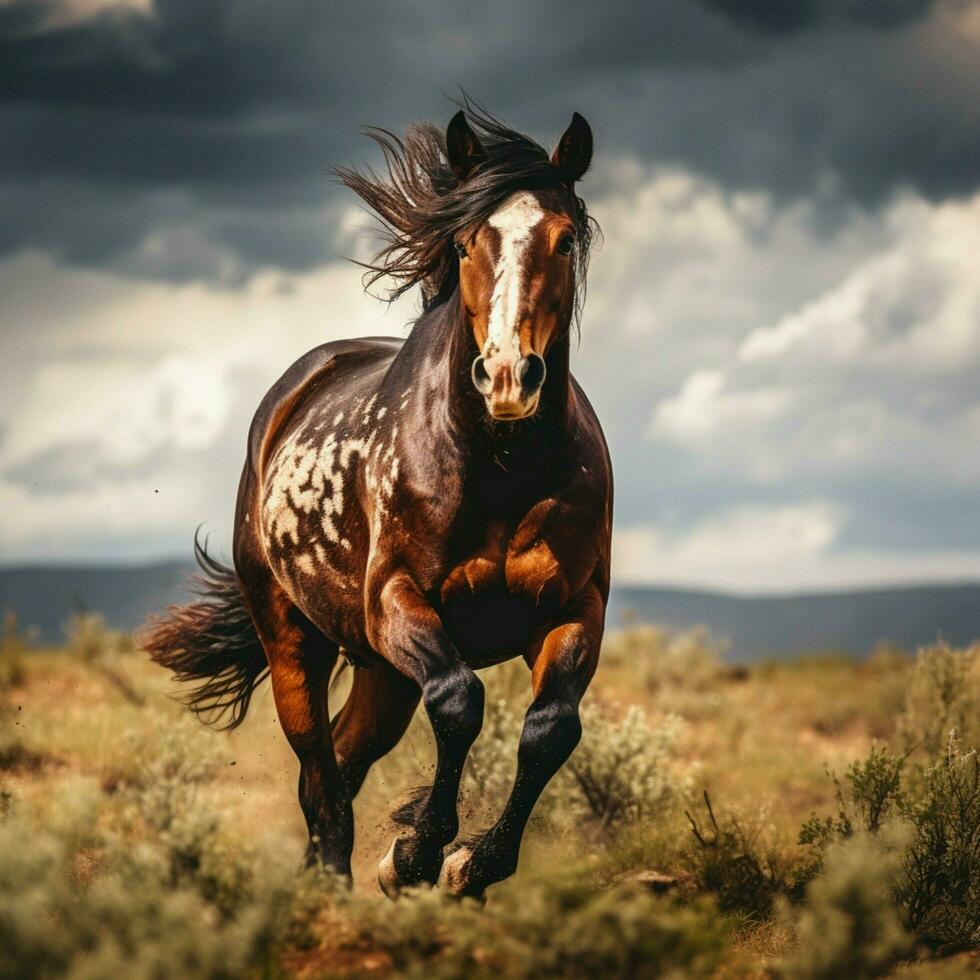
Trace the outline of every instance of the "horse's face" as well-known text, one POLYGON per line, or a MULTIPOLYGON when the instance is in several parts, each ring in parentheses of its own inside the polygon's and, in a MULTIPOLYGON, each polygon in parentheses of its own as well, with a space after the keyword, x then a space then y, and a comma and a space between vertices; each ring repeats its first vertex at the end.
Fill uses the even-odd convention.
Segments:
MULTIPOLYGON (((574 307, 577 222, 571 184, 583 174, 591 154, 591 132, 583 119, 577 114, 551 160, 567 181, 562 187, 531 191, 518 191, 510 195, 483 224, 455 238, 460 261, 459 274, 461 305, 479 352, 472 365, 472 381, 483 396, 490 415, 499 420, 519 420, 535 414, 547 373, 545 357, 552 343, 568 329, 574 307)), ((450 159, 453 159, 452 126, 449 135, 450 159)))
POLYGON ((517 191, 465 242, 460 242, 460 291, 462 306, 480 354, 472 364, 472 377, 494 419, 513 420, 528 417, 535 412, 546 375, 545 356, 553 340, 569 326, 574 299, 574 253, 576 226, 558 191, 517 191))

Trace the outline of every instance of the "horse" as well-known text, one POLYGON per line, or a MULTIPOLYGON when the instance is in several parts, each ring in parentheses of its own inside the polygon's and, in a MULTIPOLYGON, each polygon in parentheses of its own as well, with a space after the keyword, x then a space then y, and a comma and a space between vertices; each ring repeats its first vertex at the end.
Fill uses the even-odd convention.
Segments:
POLYGON ((537 799, 581 739, 579 704, 597 667, 609 589, 613 470, 599 420, 570 371, 571 336, 580 311, 594 223, 574 188, 590 166, 594 136, 577 112, 552 154, 467 99, 445 129, 417 123, 402 138, 382 129, 369 130, 384 154, 384 171, 333 171, 380 219, 384 243, 365 269, 365 289, 382 279, 390 283, 389 298, 420 286, 421 311, 404 340, 374 337, 325 343, 296 360, 263 398, 250 428, 234 518, 233 569, 217 561, 195 535, 199 599, 152 622, 142 642, 153 659, 190 685, 182 699, 206 721, 229 729, 241 723, 256 685, 268 674, 283 732, 300 763, 299 800, 309 831, 308 859, 350 879, 354 829, 352 803, 373 763, 397 746, 421 700, 435 738, 435 777, 392 814, 398 831, 377 869, 381 890, 393 898, 406 886, 438 885, 454 896, 484 897, 485 889, 515 873, 524 830, 537 799), (524 719, 513 789, 495 825, 451 849, 459 832, 457 804, 463 766, 483 722, 484 688, 476 671, 522 655, 529 668, 533 699, 524 719), (342 655, 353 668, 350 695, 333 718, 327 706, 331 679, 342 655))

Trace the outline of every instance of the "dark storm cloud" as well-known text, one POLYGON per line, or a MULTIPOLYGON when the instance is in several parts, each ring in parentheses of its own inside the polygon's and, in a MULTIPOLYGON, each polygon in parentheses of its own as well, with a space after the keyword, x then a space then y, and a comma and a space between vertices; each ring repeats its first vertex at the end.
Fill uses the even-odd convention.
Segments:
POLYGON ((735 23, 766 33, 784 33, 837 24, 850 24, 881 28, 898 26, 921 17, 934 5, 934 0, 791 0, 784 2, 777 0, 701 0, 708 6, 722 12, 735 23))
POLYGON ((313 4, 289 0, 248 5, 222 0, 157 0, 150 15, 117 9, 67 23, 54 2, 16 0, 0 8, 0 121, 5 143, 0 159, 0 251, 39 247, 71 262, 108 265, 145 276, 212 278, 228 265, 215 256, 231 249, 243 271, 265 265, 302 268, 321 262, 329 253, 309 215, 337 195, 324 173, 330 163, 351 163, 367 152, 357 128, 367 122, 399 128, 416 117, 447 118, 452 108, 441 94, 461 84, 505 117, 543 139, 557 137, 573 108, 591 116, 602 151, 684 166, 733 186, 759 188, 783 195, 809 194, 829 177, 836 194, 874 203, 905 184, 936 198, 969 191, 980 182, 980 69, 973 48, 952 33, 942 5, 921 0, 798 0, 792 3, 733 0, 667 0, 653 5, 576 2, 468 7, 446 2, 313 4), (152 261, 132 257, 146 237, 164 227, 177 244, 152 261))

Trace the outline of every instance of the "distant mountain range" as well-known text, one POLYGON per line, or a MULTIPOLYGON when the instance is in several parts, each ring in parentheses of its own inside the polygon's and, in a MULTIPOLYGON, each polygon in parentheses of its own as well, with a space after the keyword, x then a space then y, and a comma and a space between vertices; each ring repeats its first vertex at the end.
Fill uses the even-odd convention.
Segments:
MULTIPOLYGON (((614 627, 634 622, 654 622, 680 629, 702 624, 727 643, 728 658, 741 663, 767 656, 786 658, 810 652, 836 651, 863 657, 882 641, 910 651, 941 636, 957 646, 980 638, 980 584, 926 586, 794 595, 744 596, 704 591, 658 588, 624 587, 613 590, 608 623, 614 627)), ((142 566, 44 566, 0 568, 0 610, 13 610, 22 625, 35 627, 41 643, 59 643, 64 637, 64 628, 74 611, 99 612, 113 628, 132 630, 150 613, 185 600, 188 565, 176 561, 142 566)))
POLYGON ((192 567, 188 564, 173 561, 137 566, 33 566, 0 568, 0 611, 14 611, 21 626, 35 628, 40 643, 54 644, 65 640, 65 628, 73 613, 94 612, 103 615, 108 625, 120 630, 133 630, 142 623, 148 614, 187 599, 186 578, 192 567))
POLYGON ((663 623, 678 629, 704 624, 717 636, 726 640, 728 658, 739 663, 767 657, 788 658, 810 652, 839 652, 864 657, 879 644, 889 644, 909 652, 940 637, 959 647, 980 639, 980 584, 911 586, 830 593, 805 593, 789 595, 743 596, 722 593, 653 588, 619 588, 611 596, 610 619, 615 626, 632 621, 663 623))

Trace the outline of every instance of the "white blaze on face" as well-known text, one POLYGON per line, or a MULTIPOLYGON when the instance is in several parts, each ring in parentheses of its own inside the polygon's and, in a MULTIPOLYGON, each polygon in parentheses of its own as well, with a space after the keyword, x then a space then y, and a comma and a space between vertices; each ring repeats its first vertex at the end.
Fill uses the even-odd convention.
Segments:
POLYGON ((507 357, 513 365, 521 357, 519 332, 521 312, 527 285, 525 261, 526 252, 533 238, 533 230, 545 214, 531 192, 518 192, 511 196, 488 220, 489 225, 497 231, 500 237, 499 254, 495 269, 495 283, 490 305, 487 342, 482 355, 487 358, 500 354, 507 357))

